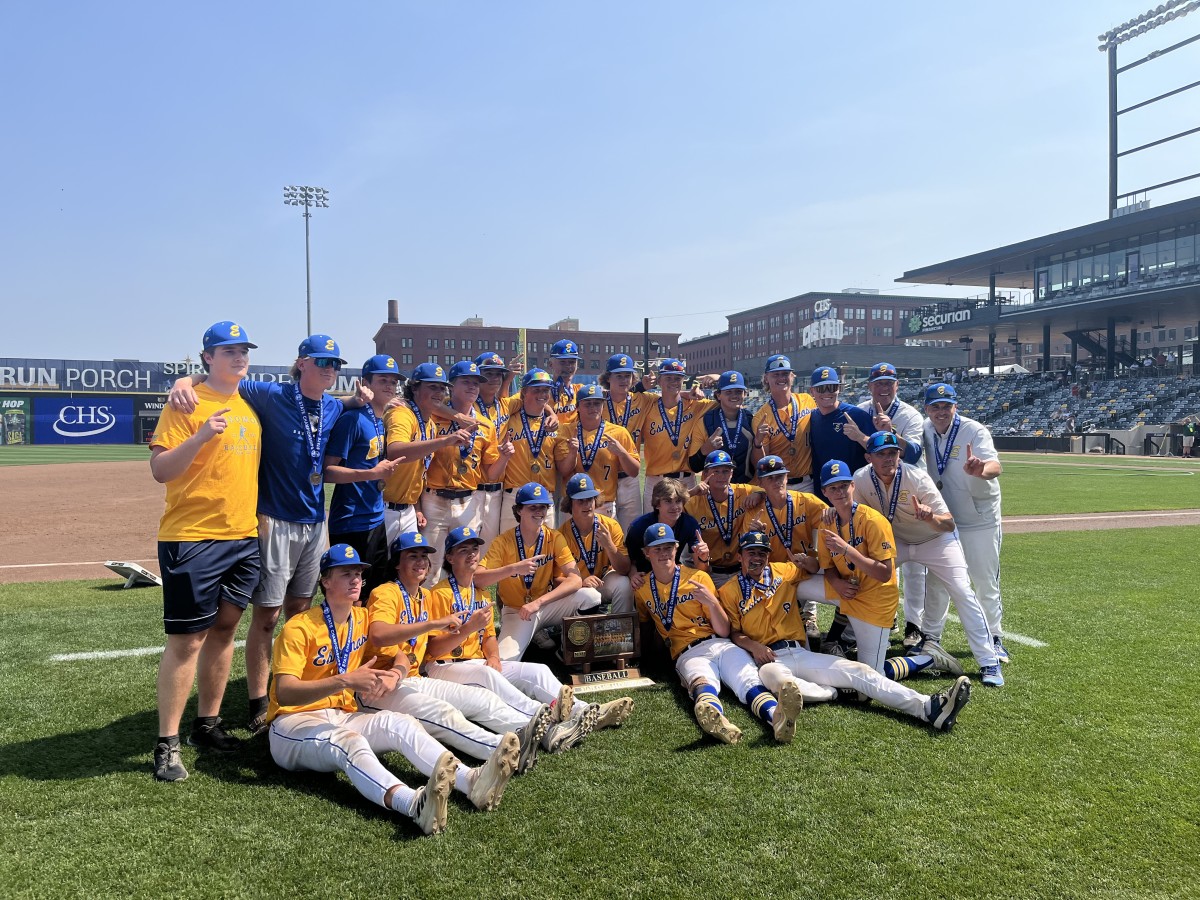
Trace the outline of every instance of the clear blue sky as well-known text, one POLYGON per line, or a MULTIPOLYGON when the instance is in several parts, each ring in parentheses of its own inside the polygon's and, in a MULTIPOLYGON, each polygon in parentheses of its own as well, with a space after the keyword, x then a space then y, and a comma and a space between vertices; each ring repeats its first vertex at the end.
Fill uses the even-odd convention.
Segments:
MULTIPOLYGON (((259 345, 257 363, 288 364, 305 329, 303 219, 281 199, 287 183, 326 186, 332 202, 312 219, 314 329, 335 335, 353 366, 369 355, 389 297, 400 300, 402 320, 454 324, 475 313, 496 324, 544 326, 566 314, 593 328, 637 329, 648 312, 655 326, 693 336, 725 327, 723 313, 814 290, 889 288, 904 270, 1105 217, 1107 70, 1095 36, 1149 8, 1138 2, 877 3, 727 2, 479 2, 169 4, 13 3, 0 12, 0 75, 7 86, 4 106, 1 306, 6 327, 0 356, 177 359, 196 351, 203 328, 222 317, 239 320, 259 345)), ((1122 189, 1187 172, 1198 145, 1182 143, 1129 170, 1122 189)), ((1179 53, 1130 84, 1148 94, 1196 79, 1198 53, 1179 53)), ((1196 97, 1184 95, 1179 104, 1130 123, 1129 137, 1195 126, 1196 97)), ((1200 13, 1125 45, 1126 60, 1196 32, 1200 13)))

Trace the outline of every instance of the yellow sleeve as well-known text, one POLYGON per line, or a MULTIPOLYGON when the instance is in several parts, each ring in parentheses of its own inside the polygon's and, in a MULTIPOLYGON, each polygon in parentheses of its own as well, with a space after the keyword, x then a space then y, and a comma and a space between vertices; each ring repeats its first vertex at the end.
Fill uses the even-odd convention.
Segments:
POLYGON ((883 515, 870 515, 864 517, 863 530, 864 543, 868 549, 867 556, 877 561, 893 560, 896 556, 895 542, 891 525, 883 515))
MULTIPOLYGON (((387 625, 394 625, 399 623, 399 617, 400 593, 398 588, 393 582, 377 586, 371 593, 368 602, 368 633, 371 626, 377 622, 387 625)), ((399 652, 399 646, 395 644, 381 646, 373 643, 377 653, 380 657, 395 658, 399 652)))
POLYGON ((719 590, 717 594, 721 604, 730 620, 732 630, 740 631, 741 620, 740 611, 741 590, 739 579, 735 576, 727 581, 719 590))
POLYGON ((280 675, 292 675, 301 679, 305 671, 312 647, 303 620, 298 617, 284 624, 283 629, 274 644, 272 652, 272 671, 276 677, 280 675))

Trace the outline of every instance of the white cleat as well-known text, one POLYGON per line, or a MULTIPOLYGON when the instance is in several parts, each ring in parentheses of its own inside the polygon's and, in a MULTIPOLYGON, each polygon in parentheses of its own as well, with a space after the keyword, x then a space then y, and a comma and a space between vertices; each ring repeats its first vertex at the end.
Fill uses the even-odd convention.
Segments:
POLYGON ((459 761, 448 750, 439 757, 426 785, 417 790, 411 818, 425 834, 436 834, 445 831, 447 820, 448 798, 454 783, 459 761))
POLYGON ((520 751, 517 774, 524 774, 536 765, 538 752, 542 740, 554 721, 554 712, 549 704, 543 704, 526 725, 517 733, 520 744, 520 751))
POLYGON ((634 701, 628 697, 623 697, 600 705, 598 718, 595 727, 595 729, 620 727, 630 716, 634 708, 634 701))
POLYGON ((508 782, 517 770, 520 754, 520 742, 516 733, 508 732, 501 737, 501 742, 482 766, 475 770, 468 797, 478 810, 491 811, 497 808, 508 782))
POLYGON ((957 676, 965 674, 964 670, 960 662, 946 651, 936 640, 926 639, 919 648, 919 653, 933 657, 933 668, 957 676))
POLYGON ((782 743, 790 743, 793 739, 795 734, 797 718, 803 708, 803 696, 798 685, 793 681, 785 681, 780 688, 777 705, 774 712, 773 723, 774 736, 776 741, 782 743))
POLYGON ((556 724, 564 722, 571 718, 574 704, 574 691, 572 686, 564 684, 560 689, 557 700, 555 701, 554 708, 556 716, 556 724))
POLYGON ((700 702, 695 705, 694 713, 703 732, 724 743, 735 744, 741 740, 742 732, 734 725, 710 703, 700 702))

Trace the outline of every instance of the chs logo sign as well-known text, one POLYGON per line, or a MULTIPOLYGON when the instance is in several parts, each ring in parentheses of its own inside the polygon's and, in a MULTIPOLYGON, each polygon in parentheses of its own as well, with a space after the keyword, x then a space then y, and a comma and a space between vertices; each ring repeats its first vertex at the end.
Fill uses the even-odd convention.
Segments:
POLYGON ((73 438, 90 437, 102 434, 112 429, 117 424, 117 418, 108 405, 96 405, 88 406, 81 405, 77 406, 64 406, 52 426, 53 430, 62 437, 73 438))
POLYGON ((67 398, 35 398, 34 415, 34 435, 36 443, 128 443, 132 441, 134 412, 132 398, 106 398, 93 399, 67 398))

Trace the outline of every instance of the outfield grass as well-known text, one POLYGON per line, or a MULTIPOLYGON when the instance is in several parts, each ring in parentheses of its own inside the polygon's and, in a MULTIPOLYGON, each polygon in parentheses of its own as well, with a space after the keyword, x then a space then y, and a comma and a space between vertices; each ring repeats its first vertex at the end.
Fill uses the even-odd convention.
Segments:
POLYGON ((149 448, 143 445, 81 445, 77 446, 55 445, 12 445, 0 447, 0 466, 39 465, 62 463, 128 461, 146 461, 149 457, 149 448))
MULTIPOLYGON (((342 776, 285 773, 274 766, 262 739, 231 760, 183 753, 193 777, 178 785, 159 785, 150 777, 156 656, 53 664, 50 653, 160 645, 159 590, 115 591, 112 581, 0 586, 7 642, 0 664, 4 716, 0 745, 0 879, 6 896, 361 896, 382 892, 420 898, 481 894, 498 897, 1195 897, 1200 868, 1200 757, 1194 637, 1200 629, 1192 549, 1177 528, 1010 536, 1003 543, 1008 628, 1047 642, 1040 650, 1014 643, 1004 690, 978 687, 952 735, 940 735, 882 709, 823 704, 804 711, 795 744, 778 747, 735 701, 725 697, 732 718, 747 734, 742 745, 724 748, 704 741, 663 666, 649 667, 665 683, 636 693, 637 710, 625 728, 592 736, 580 750, 542 760, 534 772, 513 782, 499 811, 483 815, 454 802, 447 834, 431 839, 360 798, 342 776)), ((240 651, 226 708, 240 723, 245 697, 240 651)), ((400 756, 387 760, 410 784, 420 781, 400 756)), ((947 648, 965 656, 962 632, 949 626, 947 648)), ((918 679, 909 683, 925 691, 946 686, 948 679, 918 679)))
POLYGON ((1004 516, 1182 509, 1200 506, 1200 464, 1195 460, 1177 460, 1137 457, 1036 456, 1031 454, 1000 454, 1004 472, 1001 478, 1004 516))

